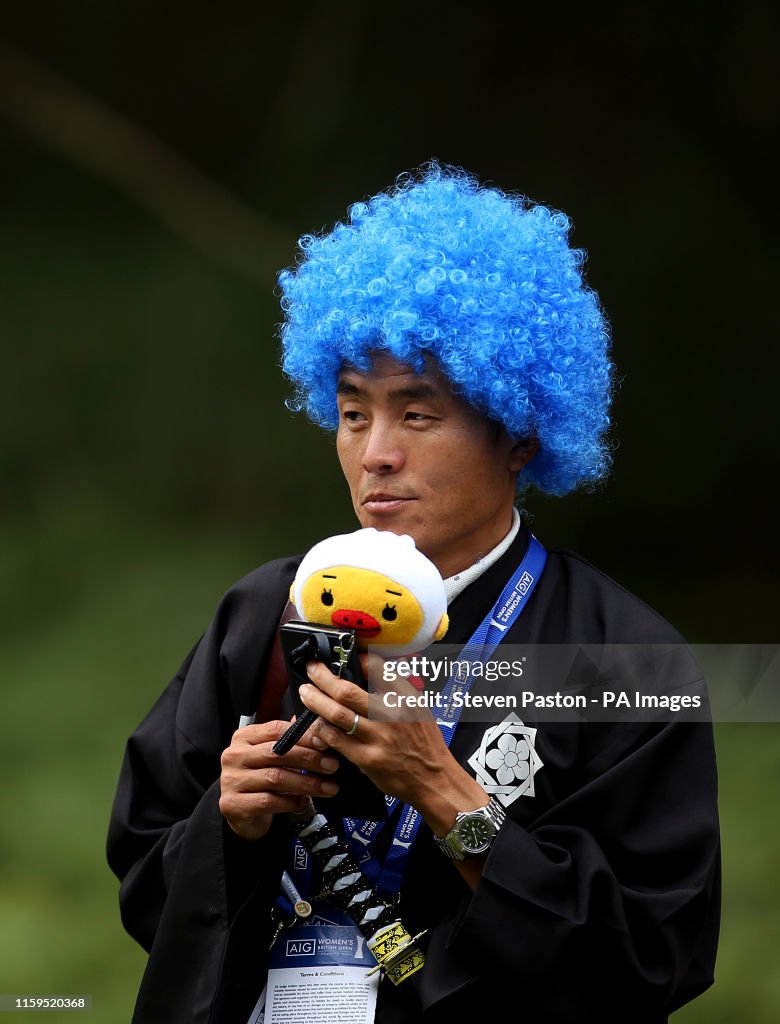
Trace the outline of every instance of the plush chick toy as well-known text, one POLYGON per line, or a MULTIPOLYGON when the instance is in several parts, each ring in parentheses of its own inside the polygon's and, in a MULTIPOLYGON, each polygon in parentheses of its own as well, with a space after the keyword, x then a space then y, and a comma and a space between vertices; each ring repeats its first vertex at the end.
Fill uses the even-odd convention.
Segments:
POLYGON ((332 536, 314 545, 303 558, 290 589, 290 599, 301 618, 309 622, 355 629, 360 649, 390 656, 400 656, 422 650, 445 635, 449 624, 446 593, 442 577, 433 563, 417 549, 411 536, 365 528, 352 533, 332 536))

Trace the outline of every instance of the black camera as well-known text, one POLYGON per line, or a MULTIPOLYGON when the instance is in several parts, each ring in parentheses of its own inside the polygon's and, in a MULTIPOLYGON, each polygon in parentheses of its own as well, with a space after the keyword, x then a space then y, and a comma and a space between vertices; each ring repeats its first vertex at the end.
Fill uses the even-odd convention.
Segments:
MULTIPOLYGON (((361 670, 356 634, 354 630, 295 620, 290 620, 279 627, 280 641, 288 674, 288 681, 296 720, 277 742, 272 750, 277 754, 286 753, 303 735, 318 717, 303 704, 299 695, 299 686, 309 681, 306 672, 306 664, 313 660, 326 664, 335 675, 367 689, 367 684, 361 670)), ((323 801, 322 810, 338 816, 358 817, 368 820, 384 820, 388 809, 383 794, 359 768, 334 750, 328 753, 339 760, 340 766, 332 778, 340 787, 338 794, 323 801)))

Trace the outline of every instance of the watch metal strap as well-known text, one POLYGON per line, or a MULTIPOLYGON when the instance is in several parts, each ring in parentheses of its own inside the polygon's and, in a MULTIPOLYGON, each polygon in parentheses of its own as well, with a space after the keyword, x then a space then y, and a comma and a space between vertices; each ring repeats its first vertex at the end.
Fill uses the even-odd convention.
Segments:
POLYGON ((458 834, 458 827, 463 818, 472 815, 477 814, 485 818, 493 824, 496 834, 506 819, 506 813, 499 801, 492 797, 489 803, 483 807, 457 814, 455 824, 452 830, 443 838, 434 835, 434 840, 441 851, 451 860, 461 860, 465 859, 465 853, 460 842, 458 834))

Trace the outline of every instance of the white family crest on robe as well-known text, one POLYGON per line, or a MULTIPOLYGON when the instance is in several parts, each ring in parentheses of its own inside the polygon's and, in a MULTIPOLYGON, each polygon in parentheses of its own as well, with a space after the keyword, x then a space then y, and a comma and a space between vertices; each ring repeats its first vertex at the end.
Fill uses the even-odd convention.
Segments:
POLYGON ((475 772, 477 779, 489 795, 497 797, 504 806, 508 806, 521 796, 535 797, 534 776, 544 765, 535 748, 536 729, 525 725, 514 713, 510 713, 502 722, 487 729, 479 746, 469 758, 468 763, 475 772))

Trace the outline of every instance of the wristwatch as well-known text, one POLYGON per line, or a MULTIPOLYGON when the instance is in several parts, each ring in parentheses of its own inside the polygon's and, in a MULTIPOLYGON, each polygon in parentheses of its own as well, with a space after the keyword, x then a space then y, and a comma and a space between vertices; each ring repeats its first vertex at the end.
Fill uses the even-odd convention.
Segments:
POLYGON ((506 818, 506 814, 503 807, 495 798, 491 798, 488 804, 475 810, 458 812, 453 829, 443 838, 434 835, 435 842, 441 851, 451 860, 462 860, 466 857, 480 854, 488 850, 506 818))

